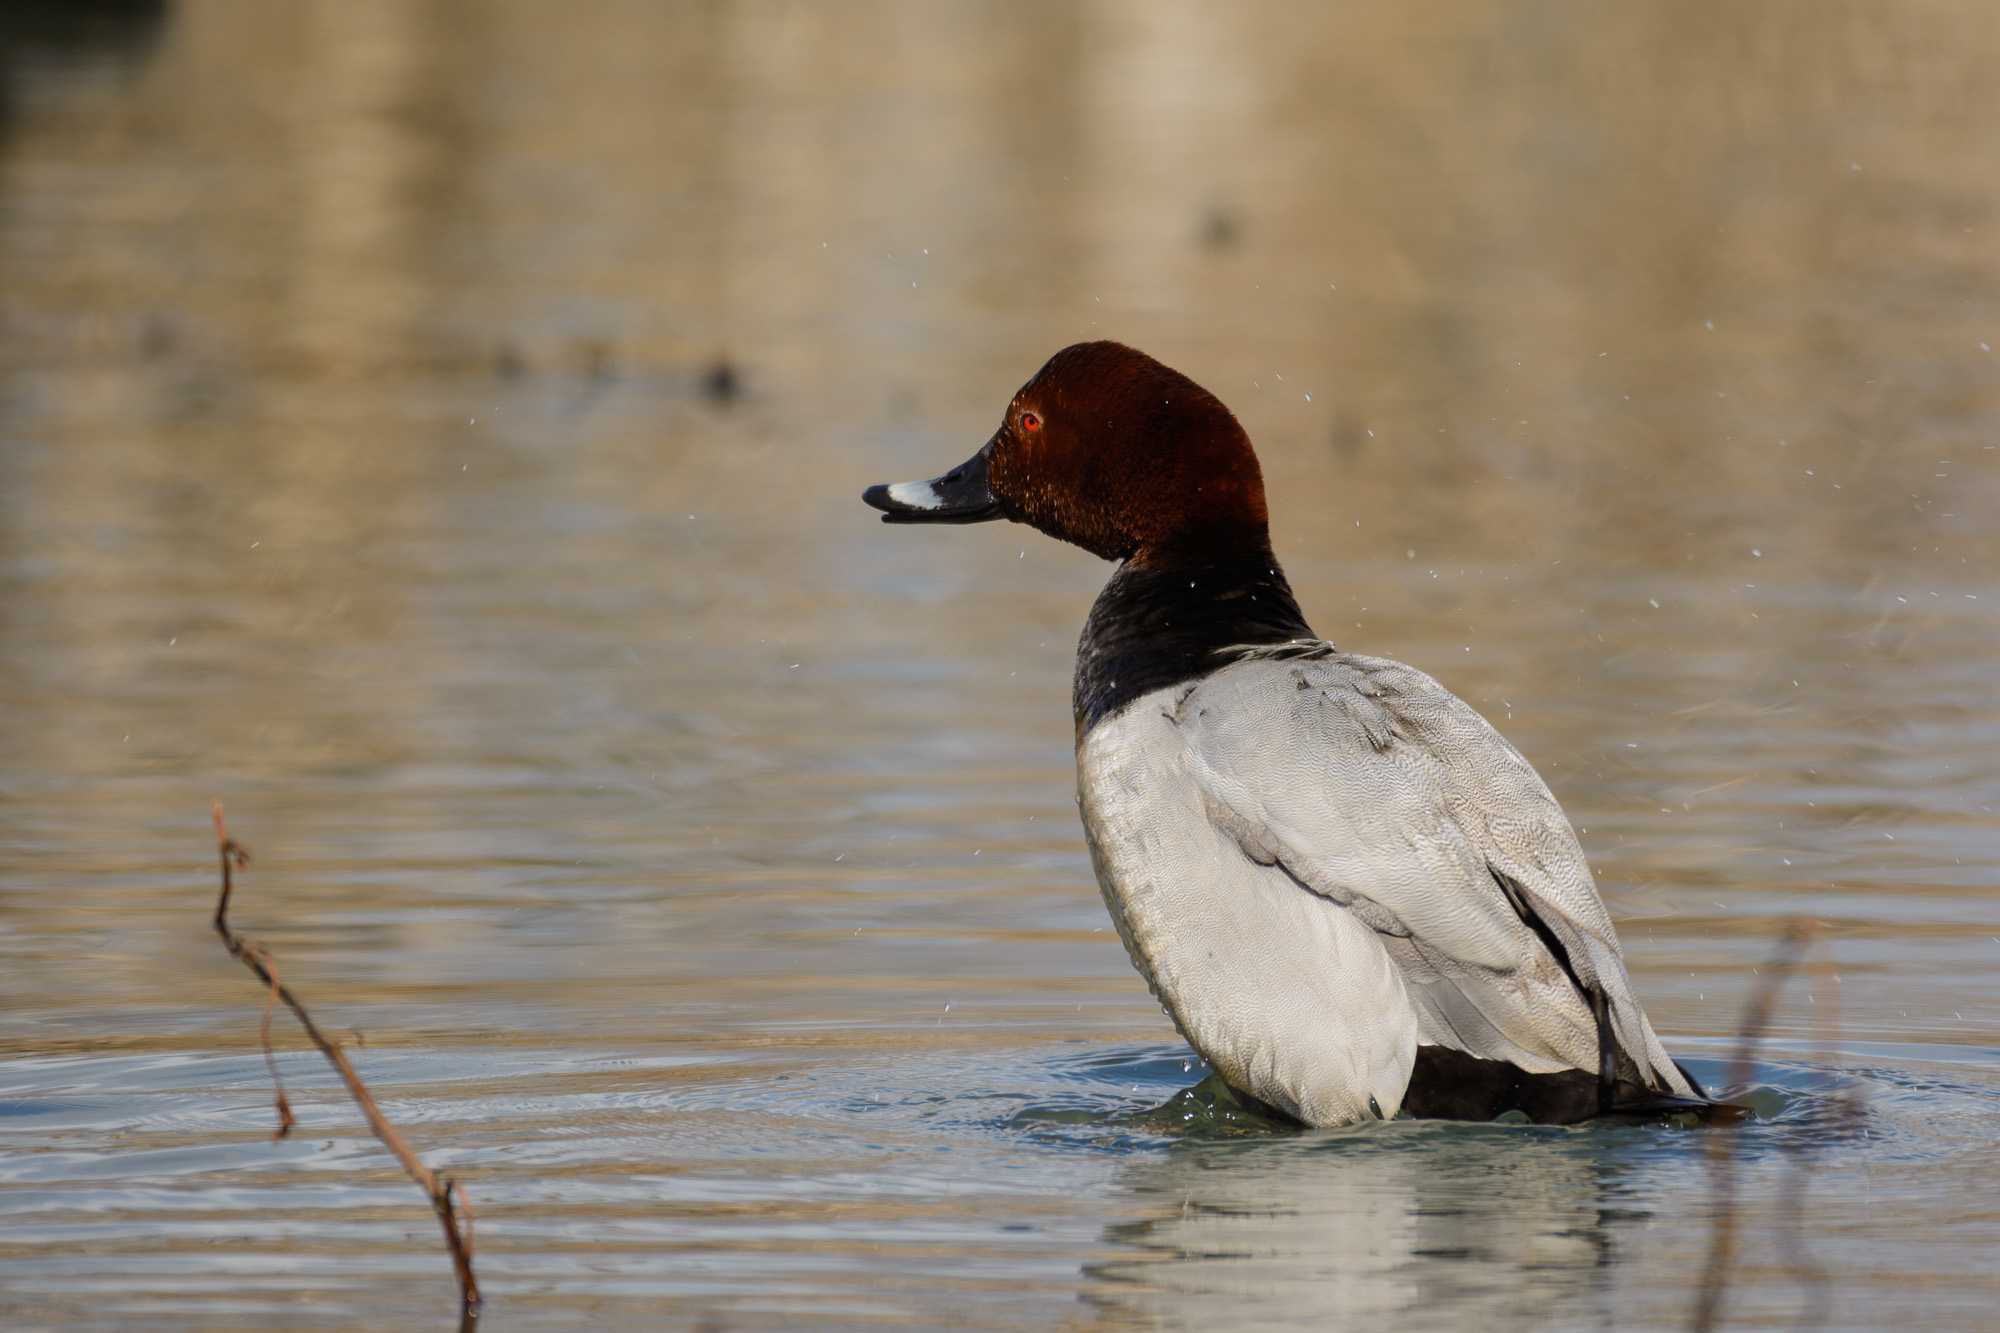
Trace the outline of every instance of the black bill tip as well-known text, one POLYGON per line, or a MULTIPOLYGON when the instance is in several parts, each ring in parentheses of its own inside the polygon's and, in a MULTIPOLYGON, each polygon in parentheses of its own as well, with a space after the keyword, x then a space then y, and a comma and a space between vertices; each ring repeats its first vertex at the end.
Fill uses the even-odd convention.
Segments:
POLYGON ((961 524, 982 522, 1004 517, 1002 506, 990 489, 985 448, 971 459, 943 476, 928 481, 873 485, 863 492, 863 502, 882 512, 884 523, 920 523, 961 524))

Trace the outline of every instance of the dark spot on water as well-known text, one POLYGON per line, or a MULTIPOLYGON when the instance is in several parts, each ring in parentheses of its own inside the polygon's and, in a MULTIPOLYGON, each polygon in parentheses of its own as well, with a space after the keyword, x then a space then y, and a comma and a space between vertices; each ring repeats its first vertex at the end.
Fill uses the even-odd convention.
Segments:
POLYGON ((701 375, 700 388, 702 396, 710 402, 719 405, 733 404, 740 399, 744 391, 742 376, 733 362, 726 358, 719 358, 701 375))
POLYGON ((614 379, 617 374, 615 349, 607 339, 583 339, 577 344, 582 373, 588 379, 599 382, 604 382, 614 379))
POLYGON ((9 0, 0 6, 0 130, 12 122, 18 99, 14 91, 18 71, 84 69, 108 65, 129 72, 144 64, 153 54, 170 15, 167 0, 9 0))
POLYGON ((1233 212, 1220 208, 1213 208, 1206 213, 1201 223, 1199 234, 1200 243, 1204 249, 1215 252, 1233 249, 1241 239, 1241 224, 1233 212))
POLYGON ((177 330, 168 316, 157 311, 146 315, 140 328, 139 349, 142 357, 148 360, 159 360, 168 357, 177 349, 179 340, 177 330))

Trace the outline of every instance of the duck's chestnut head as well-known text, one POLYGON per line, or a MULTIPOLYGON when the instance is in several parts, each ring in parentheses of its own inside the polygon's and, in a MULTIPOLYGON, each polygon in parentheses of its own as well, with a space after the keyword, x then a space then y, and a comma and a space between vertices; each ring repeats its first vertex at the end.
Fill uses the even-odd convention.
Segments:
POLYGON ((862 497, 890 522, 976 522, 1003 517, 1019 521, 1108 559, 1147 561, 1260 548, 1268 543, 1268 517, 1259 464, 1245 432, 1222 402, 1183 375, 1129 346, 1103 341, 1071 345, 1054 355, 1012 398, 999 429, 970 461, 931 481, 870 487, 862 497))

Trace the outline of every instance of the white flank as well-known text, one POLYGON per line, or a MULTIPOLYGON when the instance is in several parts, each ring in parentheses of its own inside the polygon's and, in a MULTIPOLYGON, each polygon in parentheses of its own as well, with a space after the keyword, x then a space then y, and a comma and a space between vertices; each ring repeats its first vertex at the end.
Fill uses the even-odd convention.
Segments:
POLYGON ((1080 804, 1100 888, 1132 960, 1187 1039, 1232 1085, 1313 1125, 1340 1125, 1397 1114, 1419 1041, 1418 1021, 1399 973, 1373 932, 1343 906, 1299 888, 1280 866, 1257 863, 1206 811, 1176 707, 1188 689, 1178 686, 1142 697, 1087 732, 1078 749, 1080 804))

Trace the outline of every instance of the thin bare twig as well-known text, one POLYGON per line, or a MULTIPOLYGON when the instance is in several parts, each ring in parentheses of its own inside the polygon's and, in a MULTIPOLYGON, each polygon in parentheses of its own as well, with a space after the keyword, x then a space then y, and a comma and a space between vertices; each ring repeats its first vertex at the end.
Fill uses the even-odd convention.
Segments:
MULTIPOLYGON (((1708 1143, 1716 1211, 1710 1249, 1690 1327, 1698 1333, 1709 1333, 1719 1327, 1737 1249, 1737 1147, 1749 1117, 1713 1134, 1708 1143)), ((1819 936, 1815 926, 1796 917, 1788 922, 1772 960, 1759 970, 1761 980, 1752 993, 1741 1023, 1738 1045, 1727 1076, 1727 1088, 1741 1089, 1752 1078, 1757 1050, 1769 1028, 1778 995, 1785 981, 1799 969, 1807 951, 1819 936)), ((1822 1298, 1823 1270, 1806 1258, 1795 1233, 1781 1240, 1807 1287, 1809 1307, 1822 1298)), ((1802 1214, 1803 1168, 1781 1191, 1781 1201, 1795 1223, 1802 1214)), ((1820 1034, 1830 1048, 1838 1041, 1838 1011, 1821 1010, 1820 1034)), ((1830 963, 1814 967, 1830 973, 1830 963)))
POLYGON ((466 1248, 469 1254, 473 1250, 476 1218, 470 1195, 460 1181, 452 1180, 447 1182, 447 1189, 455 1192, 458 1204, 463 1216, 463 1229, 466 1248))
MULTIPOLYGON (((269 988, 263 1029, 265 1053, 275 1081, 278 1073, 269 1042, 269 1020, 272 996, 286 1004, 315 1046, 333 1066, 376 1137, 392 1152, 410 1179, 422 1189, 439 1220, 451 1257, 461 1296, 461 1328, 468 1328, 477 1320, 481 1299, 474 1271, 470 1199, 461 1182, 437 1175, 421 1160, 401 1133, 388 1121, 337 1042, 322 1032, 296 995, 280 981, 268 951, 231 930, 227 917, 233 891, 233 871, 248 864, 248 852, 228 836, 219 801, 212 810, 220 855, 221 886, 213 924, 231 956, 239 960, 269 988), (461 1229, 459 1215, 462 1202, 467 1224, 461 1229)), ((280 1081, 276 1100, 280 1119, 279 1138, 295 1124, 280 1081)))
MULTIPOLYGON (((1777 1193, 1781 1223, 1776 1238, 1778 1253, 1800 1282, 1805 1295, 1805 1307, 1795 1326, 1804 1329, 1825 1328, 1832 1299, 1832 1284, 1828 1270, 1807 1251, 1804 1244, 1805 1194, 1812 1158, 1828 1140, 1842 1137, 1858 1126, 1866 1105, 1861 1083, 1843 1080, 1830 1093, 1821 1124, 1789 1157, 1777 1193)), ((1804 965, 1812 988, 1807 995, 1813 1011, 1819 1066, 1831 1072, 1838 1066, 1841 1029, 1841 994, 1839 974, 1825 949, 1804 965)))
POLYGON ((279 997, 278 971, 274 960, 267 951, 257 948, 258 955, 272 979, 267 991, 260 1026, 260 1039, 264 1056, 275 1090, 275 1108, 279 1117, 279 1124, 272 1138, 279 1140, 286 1138, 297 1123, 289 1102, 271 1041, 271 1023, 275 1004, 279 997))

